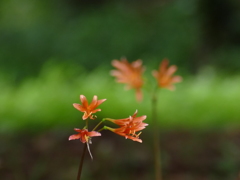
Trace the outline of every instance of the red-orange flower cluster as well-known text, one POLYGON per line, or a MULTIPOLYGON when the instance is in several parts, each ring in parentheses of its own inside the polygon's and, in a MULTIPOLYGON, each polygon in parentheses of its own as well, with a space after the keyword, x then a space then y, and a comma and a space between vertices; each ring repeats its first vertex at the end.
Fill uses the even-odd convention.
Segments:
POLYGON ((90 131, 90 132, 86 129, 81 129, 83 130, 76 128, 73 129, 77 132, 79 133, 77 134, 71 135, 69 138, 69 140, 81 139, 79 140, 83 143, 89 142, 90 137, 101 136, 101 133, 94 131, 90 131))
POLYGON ((142 94, 141 89, 143 85, 143 81, 142 74, 144 71, 144 69, 142 65, 142 61, 140 59, 135 61, 131 63, 128 62, 126 58, 122 58, 119 62, 119 60, 114 60, 113 59, 112 64, 117 70, 112 70, 111 73, 112 76, 116 77, 116 81, 119 83, 123 83, 127 85, 127 89, 135 89, 136 91, 136 97, 138 101, 141 101, 142 99, 142 94))
POLYGON ((159 70, 158 71, 154 70, 152 73, 155 78, 157 79, 158 85, 159 87, 164 88, 171 90, 173 90, 175 89, 175 85, 174 87, 173 83, 181 82, 182 81, 182 77, 180 76, 173 76, 173 75, 176 71, 177 70, 177 66, 175 65, 170 65, 172 66, 168 67, 169 62, 168 59, 164 59, 160 64, 159 66, 159 70))
POLYGON ((143 140, 139 139, 139 134, 140 136, 141 132, 137 134, 135 133, 142 130, 149 124, 143 123, 147 116, 146 115, 138 117, 136 117, 137 115, 137 109, 134 114, 131 116, 127 118, 123 119, 112 119, 106 118, 105 120, 111 121, 112 122, 120 126, 119 128, 112 128, 105 126, 105 129, 107 129, 119 135, 123 136, 127 139, 132 139, 130 140, 136 141, 141 143, 142 141, 143 140))
POLYGON ((95 94, 94 96, 91 103, 89 105, 88 102, 85 96, 84 95, 80 95, 80 100, 82 104, 83 105, 75 103, 72 105, 78 110, 82 112, 84 112, 84 114, 82 118, 84 120, 88 119, 86 118, 94 119, 94 116, 92 114, 97 112, 102 110, 100 109, 96 109, 97 107, 105 101, 107 100, 105 99, 97 100, 98 98, 95 94))

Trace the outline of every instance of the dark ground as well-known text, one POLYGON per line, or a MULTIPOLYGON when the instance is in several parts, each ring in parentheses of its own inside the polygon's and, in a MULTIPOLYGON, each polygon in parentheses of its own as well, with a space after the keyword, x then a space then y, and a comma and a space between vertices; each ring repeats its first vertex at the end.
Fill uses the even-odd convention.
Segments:
MULTIPOLYGON (((164 180, 240 180, 240 131, 224 131, 192 132, 184 130, 179 131, 166 131, 161 134, 162 160, 164 180)), ((51 131, 36 135, 26 134, 11 134, 8 136, 1 136, 0 157, 0 180, 65 180, 76 179, 78 166, 81 153, 83 146, 78 140, 72 141, 67 141, 68 137, 73 132, 61 132, 58 130, 51 130, 51 131)), ((82 179, 86 180, 90 179, 109 180, 130 180, 134 179, 139 180, 148 180, 154 179, 153 163, 152 142, 149 132, 145 132, 141 136, 143 140, 142 144, 125 139, 109 132, 104 132, 104 137, 95 137, 91 146, 91 150, 94 157, 92 162, 88 154, 86 154, 85 163, 83 169, 82 179)))

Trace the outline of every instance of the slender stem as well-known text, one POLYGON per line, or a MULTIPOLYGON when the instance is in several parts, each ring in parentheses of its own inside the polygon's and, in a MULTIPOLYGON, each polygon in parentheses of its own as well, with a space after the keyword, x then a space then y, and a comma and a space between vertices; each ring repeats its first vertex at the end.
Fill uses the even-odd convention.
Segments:
POLYGON ((157 119, 157 101, 156 90, 155 90, 152 95, 152 117, 154 137, 154 150, 155 160, 154 158, 155 164, 155 179, 158 180, 162 180, 161 160, 161 156, 160 145, 159 131, 157 119))
POLYGON ((94 128, 92 131, 96 130, 102 123, 105 119, 102 119, 94 128))
POLYGON ((81 158, 78 171, 77 180, 80 180, 82 171, 83 163, 85 155, 85 154, 87 147, 87 146, 85 142, 84 146, 81 158))

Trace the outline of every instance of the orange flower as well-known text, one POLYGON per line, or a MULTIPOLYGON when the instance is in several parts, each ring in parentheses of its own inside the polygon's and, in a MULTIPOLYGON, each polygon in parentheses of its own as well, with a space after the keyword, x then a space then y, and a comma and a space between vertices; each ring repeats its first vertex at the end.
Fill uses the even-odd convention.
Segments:
POLYGON ((102 110, 100 109, 96 109, 99 105, 105 101, 106 101, 106 99, 96 100, 99 98, 95 95, 94 94, 92 101, 90 105, 88 105, 88 102, 85 96, 84 95, 80 95, 80 100, 82 104, 82 105, 75 103, 73 105, 76 109, 82 112, 84 112, 84 114, 82 118, 84 120, 88 118, 93 119, 94 119, 94 116, 92 114, 97 112, 102 110))
POLYGON ((139 134, 140 136, 141 132, 137 134, 135 133, 137 132, 144 129, 148 124, 141 122, 146 119, 147 116, 146 115, 138 117, 136 117, 137 113, 137 109, 134 114, 128 118, 122 119, 116 119, 118 120, 112 119, 104 119, 110 121, 120 126, 119 128, 112 128, 105 126, 104 128, 109 130, 119 135, 123 136, 127 139, 130 139, 134 141, 142 142, 141 138, 140 140, 139 138, 139 134))
POLYGON ((111 73, 112 76, 116 77, 116 81, 119 83, 122 83, 127 84, 126 88, 129 89, 135 89, 136 91, 136 97, 138 101, 141 101, 142 99, 142 94, 141 89, 143 85, 143 81, 142 74, 144 71, 144 69, 142 65, 142 61, 139 59, 131 63, 128 62, 126 58, 122 58, 121 61, 117 60, 113 60, 112 63, 112 65, 118 70, 112 70, 111 73))
POLYGON ((175 85, 174 87, 173 83, 181 82, 182 81, 182 77, 180 76, 173 76, 173 75, 176 71, 177 70, 177 66, 176 65, 172 65, 168 68, 169 61, 167 60, 169 59, 165 59, 160 63, 159 67, 159 71, 154 70, 152 73, 152 75, 156 78, 158 82, 158 86, 164 88, 166 88, 170 90, 174 90, 175 89, 175 85))
POLYGON ((88 132, 88 130, 86 129, 81 129, 83 130, 76 128, 73 129, 77 132, 79 133, 77 134, 71 135, 69 138, 69 140, 81 139, 79 140, 83 143, 89 142, 91 136, 92 137, 97 136, 101 136, 101 133, 94 131, 88 132))

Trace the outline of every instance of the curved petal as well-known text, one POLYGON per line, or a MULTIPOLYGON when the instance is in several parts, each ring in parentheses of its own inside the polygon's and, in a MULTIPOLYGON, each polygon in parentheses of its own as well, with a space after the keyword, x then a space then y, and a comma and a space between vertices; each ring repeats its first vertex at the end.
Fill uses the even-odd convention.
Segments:
POLYGON ((97 103, 96 107, 103 103, 103 102, 107 100, 108 99, 100 99, 102 100, 98 100, 97 103))
POLYGON ((75 103, 73 104, 74 108, 75 108, 80 111, 83 112, 87 111, 86 110, 82 105, 75 103))
POLYGON ((112 62, 112 66, 113 66, 118 69, 124 72, 127 71, 128 71, 128 69, 130 65, 126 60, 118 61, 120 60, 113 60, 112 62))
POLYGON ((81 133, 83 131, 81 129, 75 128, 74 127, 74 131, 81 133))
POLYGON ((182 77, 180 76, 174 76, 174 78, 173 76, 171 80, 172 82, 173 83, 177 83, 182 81, 182 77))
POLYGON ((92 132, 88 132, 87 135, 87 136, 92 137, 97 136, 101 136, 101 133, 94 131, 90 131, 92 132))
POLYGON ((110 75, 114 76, 118 78, 122 77, 123 75, 123 73, 121 71, 117 70, 111 70, 110 73, 110 75))
POLYGON ((87 108, 88 106, 88 102, 85 96, 84 95, 80 95, 80 101, 81 101, 84 108, 87 108))
POLYGON ((138 112, 137 108, 136 110, 132 116, 134 118, 135 118, 138 112))
POLYGON ((86 120, 90 115, 91 117, 91 113, 88 113, 85 111, 83 116, 82 117, 83 120, 86 120))
POLYGON ((125 137, 134 141, 136 141, 142 143, 142 140, 137 137, 129 136, 128 135, 125 137))
POLYGON ((133 122, 140 122, 144 121, 147 117, 146 115, 142 115, 144 116, 136 117, 135 118, 134 117, 133 122))
POLYGON ((88 107, 88 108, 90 111, 94 109, 96 107, 97 103, 97 101, 98 97, 95 95, 94 95, 91 103, 88 107))
POLYGON ((69 140, 81 139, 79 138, 81 138, 81 134, 75 134, 70 136, 69 135, 69 140))
POLYGON ((175 65, 173 65, 169 67, 166 72, 166 76, 172 76, 177 70, 177 66, 175 65))
POLYGON ((169 60, 165 58, 166 59, 162 59, 164 60, 160 63, 159 70, 159 71, 161 74, 165 74, 165 73, 167 69, 168 63, 169 65, 169 60))
POLYGON ((140 59, 137 60, 132 62, 132 67, 137 68, 138 68, 142 66, 142 60, 140 59))
POLYGON ((90 114, 95 113, 102 110, 100 109, 94 109, 96 110, 92 110, 91 112, 92 113, 90 114))

